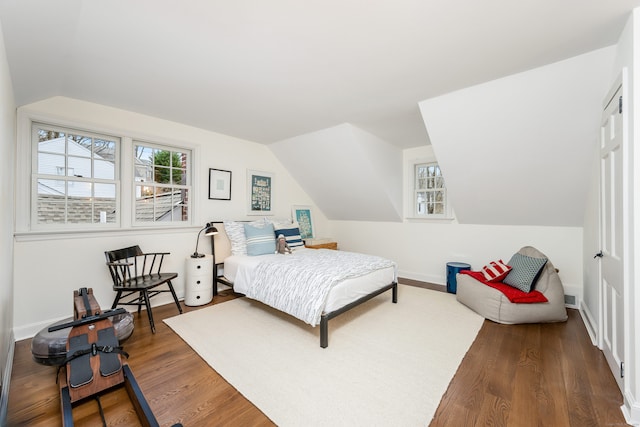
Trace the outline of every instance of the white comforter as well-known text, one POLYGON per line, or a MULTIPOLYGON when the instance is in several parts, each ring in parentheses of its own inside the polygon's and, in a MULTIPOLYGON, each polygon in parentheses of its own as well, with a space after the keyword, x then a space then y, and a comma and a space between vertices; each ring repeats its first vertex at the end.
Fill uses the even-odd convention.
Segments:
POLYGON ((247 289, 246 296, 264 303, 298 318, 313 326, 318 324, 329 292, 333 286, 346 279, 362 276, 372 271, 390 267, 397 268, 394 262, 380 257, 350 252, 320 249, 299 251, 291 255, 284 255, 273 257, 259 263, 255 270, 254 279, 247 289))

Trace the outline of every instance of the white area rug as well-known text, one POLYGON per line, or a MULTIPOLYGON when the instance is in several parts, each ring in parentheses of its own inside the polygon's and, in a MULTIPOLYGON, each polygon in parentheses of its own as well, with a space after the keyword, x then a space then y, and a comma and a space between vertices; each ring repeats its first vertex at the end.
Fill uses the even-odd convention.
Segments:
POLYGON ((329 321, 329 346, 323 350, 319 345, 319 327, 314 328, 292 317, 245 298, 241 298, 194 311, 165 320, 205 361, 279 426, 424 426, 429 424, 448 385, 482 325, 483 318, 457 302, 455 295, 400 285, 397 305, 391 302, 391 293, 387 292, 356 308, 329 321))

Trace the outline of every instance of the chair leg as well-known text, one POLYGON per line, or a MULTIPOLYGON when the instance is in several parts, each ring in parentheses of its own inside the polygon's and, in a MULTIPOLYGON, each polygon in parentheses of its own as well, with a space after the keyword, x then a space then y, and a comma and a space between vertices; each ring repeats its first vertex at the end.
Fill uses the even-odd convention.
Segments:
POLYGON ((183 312, 181 306, 174 289, 170 280, 167 283, 168 285, 174 300, 176 305, 178 308, 180 315, 183 312))
POLYGON ((144 294, 144 299, 148 316, 149 321, 152 332, 153 333, 155 334, 155 326, 154 322, 150 303, 148 295, 148 291, 146 289, 140 292, 144 294))
POLYGON ((138 314, 140 314, 142 305, 144 303, 146 307, 148 305, 147 300, 148 295, 146 291, 146 290, 142 291, 139 291, 138 304, 138 311, 137 309, 138 314))
POLYGON ((113 303, 111 307, 111 309, 115 309, 117 306, 122 294, 122 291, 120 290, 118 290, 115 298, 113 303))

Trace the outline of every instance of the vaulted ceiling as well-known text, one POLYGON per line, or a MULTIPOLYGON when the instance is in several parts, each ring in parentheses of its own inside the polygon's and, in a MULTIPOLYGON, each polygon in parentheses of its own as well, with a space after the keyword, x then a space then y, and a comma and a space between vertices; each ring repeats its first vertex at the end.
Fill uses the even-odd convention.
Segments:
POLYGON ((17 103, 21 105, 58 95, 85 100, 167 119, 262 143, 271 143, 349 122, 398 147, 413 147, 429 142, 418 107, 419 101, 614 44, 630 11, 640 0, 611 0, 601 1, 563 0, 473 1, 376 0, 270 1, 244 0, 112 0, 108 1, 70 0, 1 0, 0 15, 17 103))
POLYGON ((59 95, 128 110, 268 145, 329 219, 401 221, 401 149, 433 143, 460 223, 580 226, 589 169, 589 141, 596 138, 601 97, 606 90, 611 53, 602 49, 615 45, 633 8, 640 6, 640 0, 522 0, 514 1, 484 0, 327 0, 319 1, 273 0, 109 0, 0 0, 0 18, 17 106, 59 95), (535 183, 535 171, 548 167, 544 152, 557 153, 552 163, 557 169, 546 177, 551 193, 535 183), (357 154, 358 161, 333 168, 331 181, 326 178, 326 163, 342 157, 345 152, 357 154), (497 195, 482 192, 499 187, 512 194, 508 210, 497 195), (562 108, 545 109, 543 95, 562 99, 562 108), (502 162, 493 170, 485 169, 493 160, 494 150, 500 150, 502 162), (590 60, 561 61, 601 51, 590 60), (559 161, 577 150, 582 154, 570 162, 559 161), (298 159, 310 152, 317 154, 302 166, 298 159), (515 175, 499 170, 506 164, 515 169, 515 175), (510 117, 510 125, 503 129, 500 117, 510 117), (534 85, 548 83, 543 94, 534 85), (522 159, 526 167, 512 166, 522 159), (513 93, 513 83, 523 96, 513 93), (556 211, 543 210, 552 204, 556 211))

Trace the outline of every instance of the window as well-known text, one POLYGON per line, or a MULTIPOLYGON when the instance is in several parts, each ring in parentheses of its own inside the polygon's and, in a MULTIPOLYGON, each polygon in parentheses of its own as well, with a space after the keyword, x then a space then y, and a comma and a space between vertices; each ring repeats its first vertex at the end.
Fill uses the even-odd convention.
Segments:
POLYGON ((192 150, 167 145, 137 141, 125 136, 116 136, 34 122, 31 126, 32 134, 32 173, 31 226, 35 229, 43 230, 66 229, 95 229, 137 226, 170 225, 190 225, 191 217, 190 208, 192 150))
POLYGON ((134 184, 135 206, 135 223, 150 223, 162 221, 175 222, 189 221, 189 200, 190 188, 188 184, 190 157, 190 150, 182 150, 169 147, 155 146, 145 143, 134 142, 134 184))
POLYGON ((418 217, 445 217, 448 215, 446 191, 444 180, 438 163, 421 163, 414 165, 414 214, 418 217))
POLYGON ((119 138, 34 123, 32 127, 32 138, 37 151, 34 179, 34 205, 33 214, 36 224, 95 224, 116 222, 118 189, 117 182, 118 171, 117 154, 119 143, 119 138))

